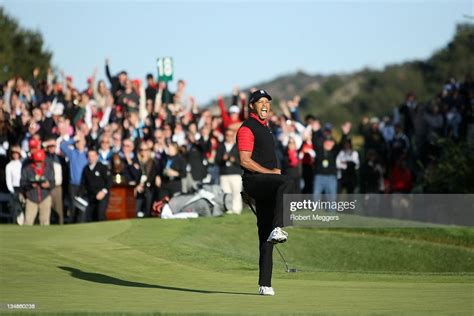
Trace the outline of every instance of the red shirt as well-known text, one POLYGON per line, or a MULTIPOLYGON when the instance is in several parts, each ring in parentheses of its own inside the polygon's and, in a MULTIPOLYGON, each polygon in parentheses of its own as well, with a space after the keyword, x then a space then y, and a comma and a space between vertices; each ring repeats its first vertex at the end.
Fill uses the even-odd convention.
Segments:
POLYGON ((232 120, 229 114, 225 108, 224 102, 222 98, 219 98, 218 101, 218 105, 221 111, 222 119, 222 124, 224 129, 227 129, 230 125, 238 123, 241 123, 240 116, 238 119, 234 120, 232 120))
POLYGON ((392 191, 397 192, 404 192, 409 191, 412 189, 413 181, 413 177, 410 170, 407 168, 401 168, 397 165, 393 167, 392 172, 391 187, 392 191))
POLYGON ((298 156, 297 150, 292 150, 288 149, 288 163, 289 167, 293 168, 298 166, 299 161, 298 156))
MULTIPOLYGON (((241 151, 246 151, 253 152, 254 142, 254 136, 252 132, 248 127, 244 126, 240 128, 239 129, 237 133, 237 138, 238 150, 241 151)), ((251 113, 250 116, 251 117, 255 119, 260 123, 265 126, 268 126, 266 120, 263 120, 258 117, 255 113, 251 113)))

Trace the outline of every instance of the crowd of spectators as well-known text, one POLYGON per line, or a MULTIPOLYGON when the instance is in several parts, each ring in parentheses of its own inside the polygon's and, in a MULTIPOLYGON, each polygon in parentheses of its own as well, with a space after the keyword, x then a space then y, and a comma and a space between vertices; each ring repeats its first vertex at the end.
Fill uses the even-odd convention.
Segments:
MULTIPOLYGON (((164 82, 157 82, 151 73, 146 76, 146 83, 130 78, 125 70, 113 76, 107 59, 104 67, 107 81, 97 79, 97 69, 87 81, 87 88, 79 91, 73 78, 62 73, 56 77, 50 69, 45 75, 35 68, 31 78, 12 78, 2 85, 0 103, 0 157, 5 180, 1 185, 1 196, 19 223, 48 225, 52 221, 60 224, 105 220, 111 188, 119 182, 133 187, 137 217, 151 217, 154 202, 179 193, 192 193, 203 183, 220 184, 224 191, 233 197, 232 207, 227 213, 241 214, 242 208, 239 158, 234 137, 242 121, 248 117, 247 94, 234 87, 231 102, 226 105, 222 96, 218 97, 219 116, 213 113, 211 108, 199 108, 195 99, 186 91, 186 81, 179 80, 175 91, 164 82), (88 205, 84 210, 78 205, 77 196, 86 198, 88 205)), ((441 137, 449 137, 457 141, 466 137, 474 93, 472 81, 467 80, 462 84, 453 79, 443 86, 440 94, 428 103, 418 103, 415 93, 408 93, 404 102, 383 119, 364 117, 356 132, 364 137, 362 148, 353 149, 353 125, 347 121, 338 128, 312 115, 301 118, 299 95, 280 101, 279 107, 274 105, 269 125, 277 143, 277 155, 283 171, 293 179, 301 192, 319 195, 323 193, 334 199, 337 192, 355 193, 411 192, 417 179, 416 160, 425 165, 432 163, 437 150, 436 140, 441 137)))

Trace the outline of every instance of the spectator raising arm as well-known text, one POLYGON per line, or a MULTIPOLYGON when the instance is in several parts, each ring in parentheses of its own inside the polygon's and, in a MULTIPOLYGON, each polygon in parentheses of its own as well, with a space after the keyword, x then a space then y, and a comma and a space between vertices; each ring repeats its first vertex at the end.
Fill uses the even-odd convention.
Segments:
POLYGON ((245 121, 248 117, 247 97, 245 94, 246 93, 241 92, 240 95, 241 108, 240 117, 239 117, 241 121, 245 121))
POLYGON ((74 138, 70 138, 69 140, 64 140, 66 141, 61 142, 60 147, 62 153, 70 160, 73 152, 73 151, 74 150, 69 147, 74 144, 75 140, 74 138))
POLYGON ((105 61, 105 72, 107 77, 109 81, 112 86, 114 85, 114 78, 111 76, 109 66, 109 60, 108 57, 105 61))
POLYGON ((231 120, 226 108, 225 107, 224 101, 222 96, 219 96, 218 99, 218 105, 220 109, 222 117, 222 123, 225 130, 230 124, 231 122, 231 120))
POLYGON ((302 122, 299 110, 299 106, 301 98, 299 96, 295 96, 289 103, 288 101, 289 112, 290 110, 291 119, 301 124, 302 122))
POLYGON ((162 101, 163 92, 166 87, 164 83, 162 82, 160 82, 158 86, 158 91, 156 94, 154 102, 154 113, 158 113, 161 111, 162 101))
POLYGON ((148 114, 147 112, 146 105, 146 98, 145 87, 144 85, 140 85, 139 92, 140 93, 139 98, 139 117, 141 122, 144 122, 148 114))
POLYGON ((105 69, 106 75, 111 85, 111 90, 112 94, 114 97, 115 98, 117 97, 117 93, 121 88, 121 84, 118 77, 116 76, 112 76, 110 72, 109 64, 109 60, 107 58, 105 61, 105 69))
POLYGON ((10 79, 9 81, 8 79, 7 85, 5 89, 5 93, 3 97, 4 101, 4 110, 10 114, 13 109, 11 108, 11 104, 10 102, 13 88, 15 85, 15 81, 14 79, 10 79))

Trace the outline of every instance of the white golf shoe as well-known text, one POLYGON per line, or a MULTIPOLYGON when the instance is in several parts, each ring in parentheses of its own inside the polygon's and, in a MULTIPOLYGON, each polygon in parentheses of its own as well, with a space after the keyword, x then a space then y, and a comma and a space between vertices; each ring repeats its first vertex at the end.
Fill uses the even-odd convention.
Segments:
POLYGON ((279 227, 275 227, 277 228, 273 229, 269 236, 267 240, 268 242, 277 243, 283 243, 287 241, 288 237, 288 233, 284 231, 279 227))
POLYGON ((273 295, 275 295, 274 291, 272 287, 263 286, 259 286, 259 295, 275 296, 273 295))

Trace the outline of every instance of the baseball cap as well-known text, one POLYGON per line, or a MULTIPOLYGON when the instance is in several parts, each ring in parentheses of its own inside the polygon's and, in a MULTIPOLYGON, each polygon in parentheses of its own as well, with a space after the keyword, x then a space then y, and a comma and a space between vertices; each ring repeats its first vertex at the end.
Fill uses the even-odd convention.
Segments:
POLYGON ((324 124, 324 130, 331 131, 333 127, 331 123, 328 122, 324 124))
POLYGON ((45 160, 46 156, 44 151, 43 150, 39 150, 35 152, 32 156, 33 161, 37 162, 41 162, 45 160))
POLYGON ((265 97, 269 100, 272 100, 271 96, 264 90, 263 89, 259 89, 255 91, 249 96, 249 104, 252 104, 258 101, 260 98, 265 97))
POLYGON ((33 149, 40 149, 41 145, 39 141, 37 139, 33 138, 31 138, 28 143, 30 151, 33 149))
POLYGON ((234 105, 232 105, 231 107, 230 105, 229 112, 230 113, 240 113, 240 110, 238 106, 234 105))

